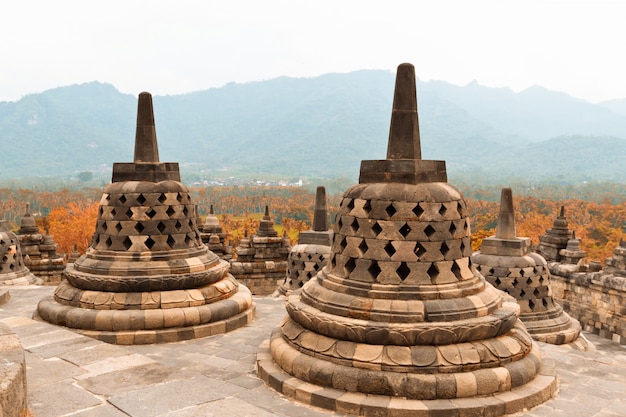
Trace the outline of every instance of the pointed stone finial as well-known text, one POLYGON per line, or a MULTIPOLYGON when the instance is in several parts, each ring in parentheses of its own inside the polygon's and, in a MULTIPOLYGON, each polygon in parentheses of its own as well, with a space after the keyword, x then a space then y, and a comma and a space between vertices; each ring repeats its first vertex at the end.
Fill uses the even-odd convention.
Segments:
POLYGON ((269 208, 267 204, 265 207, 265 210, 263 219, 266 220, 270 220, 269 212, 269 208))
POLYGON ((135 143, 134 162, 159 162, 158 150, 152 99, 151 93, 143 92, 139 94, 138 102, 137 121, 135 143))
POLYGON ((324 231, 328 230, 326 200, 325 187, 319 185, 316 190, 315 206, 313 222, 313 231, 324 231))
POLYGON ((210 208, 209 214, 214 215, 214 209, 212 204, 211 203, 210 208))
POLYGON ((503 188, 501 192, 501 197, 500 210, 496 230, 496 238, 505 239, 516 239, 516 228, 514 216, 513 201, 512 192, 511 188, 503 188))
POLYGON ((565 217, 565 210, 563 205, 561 205, 560 210, 559 217, 565 217))
POLYGON ((28 203, 26 203, 26 208, 25 215, 28 216, 30 215, 30 204, 28 203))
POLYGON ((408 63, 402 63, 397 70, 395 88, 388 143, 387 159, 421 159, 421 150, 418 117, 416 93, 416 83, 415 70, 413 65, 408 63))

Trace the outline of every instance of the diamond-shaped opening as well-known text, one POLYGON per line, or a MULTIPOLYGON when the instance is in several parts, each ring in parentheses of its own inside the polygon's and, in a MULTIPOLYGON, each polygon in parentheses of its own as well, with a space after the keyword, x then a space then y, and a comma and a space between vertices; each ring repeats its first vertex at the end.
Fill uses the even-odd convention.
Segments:
POLYGON ((463 231, 467 231, 469 226, 467 219, 464 222, 463 228, 465 230, 463 231))
POLYGON ((354 233, 356 234, 358 232, 359 228, 359 224, 357 219, 355 217, 350 226, 353 232, 354 233))
POLYGON ((166 213, 170 218, 174 213, 175 215, 175 208, 174 210, 173 206, 169 206, 166 211, 166 213))
POLYGON ((464 255, 465 249, 465 245, 463 241, 461 241, 460 248, 461 254, 464 255))
POLYGON ((520 269, 520 276, 524 277, 525 276, 525 272, 524 269, 520 269))
POLYGON ((350 212, 354 207, 354 199, 350 199, 346 205, 346 207, 350 212))
POLYGON ((459 213, 460 217, 464 217, 465 209, 463 204, 460 203, 462 202, 457 202, 457 212, 459 213))
POLYGON ((115 228, 118 233, 122 230, 122 226, 120 222, 117 222, 115 226, 115 228))
POLYGON ((376 261, 372 261, 371 264, 368 269, 368 273, 369 273, 373 280, 376 280, 381 271, 381 270, 376 261))
POLYGON ((436 265, 433 262, 427 271, 427 273, 429 276, 431 280, 431 281, 436 280, 439 274, 439 271, 436 265))
POLYGON ((182 224, 177 220, 175 224, 175 227, 177 231, 180 231, 182 227, 182 224))
POLYGON ((435 234, 436 230, 430 225, 427 225, 425 229, 424 228, 424 232, 429 238, 431 237, 435 234))
POLYGON ((143 205, 147 200, 143 194, 139 194, 139 195, 136 200, 141 205, 143 205))
POLYGON ((116 216, 117 213, 115 208, 112 208, 111 211, 111 216, 116 216))
POLYGON ((529 277, 526 281, 526 284, 529 286, 531 286, 533 281, 532 278, 533 277, 529 277))
POLYGON ((541 276, 539 278, 539 283, 542 284, 543 284, 544 280, 544 278, 545 277, 541 276))
POLYGON ((331 258, 330 263, 332 268, 334 269, 336 266, 336 259, 334 255, 331 258))
POLYGON ((361 252, 361 255, 363 255, 367 252, 368 248, 368 246, 364 238, 359 245, 358 247, 361 252))
POLYGON ((444 257, 449 253, 449 248, 446 242, 442 242, 440 249, 440 251, 444 257))
POLYGON ((539 289, 537 288, 535 288, 534 292, 533 290, 533 295, 538 298, 540 293, 539 294, 539 289))
POLYGON ((13 271, 15 269, 15 265, 14 264, 10 264, 9 268, 13 271))
POLYGON ((496 286, 500 286, 502 282, 499 277, 497 277, 494 282, 496 286))
POLYGON ((364 214, 369 214, 371 211, 371 202, 370 200, 366 200, 363 206, 363 211, 366 213, 364 214))
POLYGON ((309 252, 309 255, 308 253, 306 257, 309 261, 312 260, 312 256, 309 252))
POLYGON ((415 215, 419 218, 424 212, 424 209, 420 206, 422 205, 418 204, 412 210, 415 215))
POLYGON ((150 208, 146 211, 146 215, 150 218, 152 219, 157 213, 153 208, 150 208))
POLYGON ((389 217, 393 217, 393 216, 397 211, 398 210, 394 207, 393 203, 390 203, 385 209, 385 210, 389 217))
POLYGON ((177 194, 177 200, 180 204, 181 201, 182 203, 183 197, 179 191, 177 194))
POLYGON ((454 235, 457 229, 454 223, 455 222, 451 222, 450 228, 449 229, 449 233, 452 235, 454 235))
POLYGON ((95 246, 99 243, 100 239, 100 235, 94 233, 93 238, 92 236, 93 246, 95 246))
POLYGON ((529 300, 528 303, 530 309, 533 310, 534 310, 535 306, 535 304, 533 300, 529 300))
POLYGON ((110 194, 105 194, 105 199, 107 202, 110 201, 110 194))
POLYGON ((133 213, 132 209, 129 207, 126 211, 125 213, 128 218, 131 219, 132 219, 133 213))
POLYGON ((340 247, 343 252, 347 246, 347 240, 345 236, 344 236, 340 242, 340 247))
POLYGON ((128 250, 129 250, 132 245, 132 240, 127 236, 123 241, 122 243, 125 249, 128 250))
POLYGON ((461 274, 461 270, 459 266, 456 262, 456 261, 452 264, 451 268, 451 272, 454 274, 457 279, 461 280, 462 278, 461 274))
POLYGON ((391 241, 386 244, 384 248, 384 249, 388 256, 391 257, 396 253, 396 250, 392 244, 392 242, 391 241))
POLYGON ((105 244, 108 248, 109 247, 112 245, 112 241, 111 237, 107 237, 106 242, 105 240, 105 244))
POLYGON ((377 236, 381 233, 383 229, 382 228, 378 223, 379 222, 376 222, 372 225, 371 229, 374 233, 376 237, 377 236))
POLYGON ((193 243, 193 239, 187 234, 185 237, 185 244, 189 247, 191 247, 193 243))
POLYGON ((156 242, 150 237, 148 237, 145 242, 144 242, 147 248, 151 250, 152 249, 156 242))
POLYGON ((340 216, 338 216, 339 218, 337 221, 337 230, 341 230, 341 228, 343 224, 342 220, 340 216))
POLYGON ((127 200, 126 196, 123 193, 119 198, 119 202, 122 204, 124 204, 127 200))
POLYGON ((396 269, 396 272, 401 280, 404 281, 409 275, 411 271, 411 270, 406 263, 407 262, 401 262, 400 266, 396 269))
POLYGON ((165 229, 166 229, 166 225, 162 222, 159 222, 157 226, 157 228, 161 234, 162 234, 165 229))
POLYGON ((411 227, 405 222, 403 226, 399 229, 399 233, 405 238, 408 236, 411 231, 411 227))
POLYGON ((438 211, 441 216, 444 216, 447 211, 447 209, 445 205, 445 204, 442 203, 440 208, 439 211, 438 211))
POLYGON ((517 278, 515 278, 512 283, 513 287, 516 288, 517 288, 518 282, 517 278))
POLYGON ((166 241, 166 242, 170 248, 174 248, 175 243, 176 243, 174 238, 172 237, 174 236, 169 235, 166 241))
POLYGON ((108 222, 104 221, 102 223, 101 229, 102 227, 103 232, 106 232, 108 228, 107 223, 108 222))
POLYGON ((187 206, 184 206, 183 209, 183 215, 184 217, 188 217, 189 210, 188 210, 187 206))
POLYGON ((426 253, 426 249, 418 242, 416 244, 415 250, 415 254, 416 254, 418 258, 422 256, 426 253))
POLYGON ((523 290, 525 289, 521 289, 520 292, 520 298, 523 298, 526 294, 527 293, 523 290))
POLYGON ((347 262, 345 263, 344 267, 348 275, 355 269, 356 265, 355 259, 353 258, 349 258, 347 262))
POLYGON ((2 259, 3 263, 6 263, 8 260, 8 258, 5 254, 2 259))
POLYGON ((544 308, 548 309, 549 308, 548 305, 549 304, 547 300, 548 299, 543 298, 545 299, 542 299, 542 303, 544 307, 544 308))
POLYGON ((145 228, 141 222, 139 222, 134 226, 135 230, 139 233, 142 233, 145 228))
POLYGON ((104 212, 102 205, 101 207, 100 205, 99 212, 98 216, 101 217, 103 216, 103 212, 104 212))
POLYGON ((167 196, 163 193, 161 193, 158 198, 158 201, 162 204, 167 200, 167 196))

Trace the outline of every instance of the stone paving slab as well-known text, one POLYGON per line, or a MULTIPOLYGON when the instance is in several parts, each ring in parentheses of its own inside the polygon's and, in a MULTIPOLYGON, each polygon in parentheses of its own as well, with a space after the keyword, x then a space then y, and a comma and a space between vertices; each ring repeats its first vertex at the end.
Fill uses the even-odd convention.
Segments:
MULTIPOLYGON (((200 339, 160 345, 120 346, 107 344, 31 318, 38 301, 54 291, 53 287, 17 286, 11 288, 11 298, 8 303, 0 306, 0 321, 8 325, 27 347, 25 351, 30 408, 34 417, 57 417, 61 416, 84 417, 156 417, 245 416, 258 417, 279 416, 327 417, 343 415, 289 400, 264 384, 256 375, 255 360, 259 347, 286 314, 283 299, 256 296, 257 318, 253 323, 227 334, 200 339)), ((554 362, 559 378, 559 388, 556 397, 539 407, 513 415, 517 417, 549 417, 626 416, 626 346, 585 333, 586 337, 597 347, 596 351, 581 352, 568 346, 540 345, 544 356, 554 362)))

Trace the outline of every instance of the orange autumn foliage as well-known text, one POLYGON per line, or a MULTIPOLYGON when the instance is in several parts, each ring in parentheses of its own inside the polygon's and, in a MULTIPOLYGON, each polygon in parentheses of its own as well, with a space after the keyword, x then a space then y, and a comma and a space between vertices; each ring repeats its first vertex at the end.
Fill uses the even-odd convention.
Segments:
POLYGON ((99 205, 99 202, 91 202, 80 201, 76 202, 70 202, 66 205, 57 207, 51 210, 47 218, 47 223, 49 228, 49 232, 59 246, 59 250, 67 254, 72 253, 75 243, 80 253, 84 253, 87 248, 90 244, 95 227, 99 205))

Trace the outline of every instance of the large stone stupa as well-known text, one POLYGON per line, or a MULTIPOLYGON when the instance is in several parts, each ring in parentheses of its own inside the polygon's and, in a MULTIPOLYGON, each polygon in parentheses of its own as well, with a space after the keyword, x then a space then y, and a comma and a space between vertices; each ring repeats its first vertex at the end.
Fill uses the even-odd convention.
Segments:
POLYGON ((96 228, 91 245, 75 263, 67 265, 63 280, 52 297, 43 299, 38 306, 38 313, 41 318, 52 323, 68 327, 81 333, 107 342, 121 344, 140 344, 166 342, 197 338, 226 332, 242 326, 253 320, 255 310, 249 289, 237 282, 229 272, 229 264, 210 251, 201 241, 197 225, 196 210, 186 186, 181 183, 178 164, 159 162, 151 94, 142 92, 139 96, 134 163, 114 163, 111 184, 106 187, 101 199, 96 228))
POLYGON ((420 415, 501 415, 532 407, 549 399, 557 388, 553 367, 543 366, 540 351, 518 318, 519 308, 514 299, 493 287, 471 269, 470 229, 466 204, 458 190, 447 183, 445 161, 421 160, 414 68, 408 63, 398 67, 389 139, 387 160, 362 161, 359 182, 344 193, 336 220, 330 259, 326 267, 299 292, 295 292, 286 299, 287 316, 258 354, 257 365, 260 377, 273 388, 295 399, 346 414, 373 416, 420 415))
POLYGON ((503 188, 501 194, 501 203, 495 236, 484 238, 480 250, 471 256, 475 268, 481 274, 495 287, 513 296, 521 306, 520 318, 534 339, 543 342, 555 344, 563 344, 575 341, 580 335, 581 327, 578 321, 571 318, 553 299, 550 284, 550 273, 546 260, 540 255, 531 251, 531 239, 516 236, 512 191, 510 188, 503 188))

